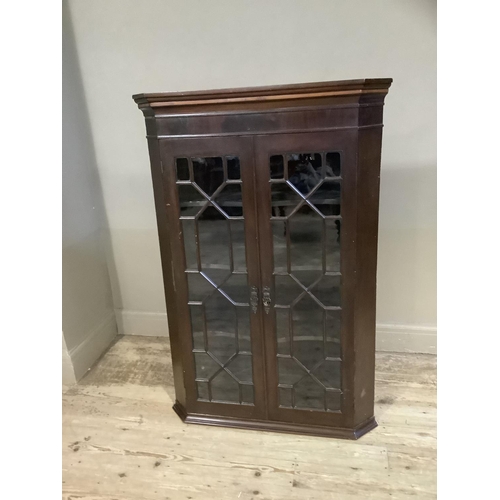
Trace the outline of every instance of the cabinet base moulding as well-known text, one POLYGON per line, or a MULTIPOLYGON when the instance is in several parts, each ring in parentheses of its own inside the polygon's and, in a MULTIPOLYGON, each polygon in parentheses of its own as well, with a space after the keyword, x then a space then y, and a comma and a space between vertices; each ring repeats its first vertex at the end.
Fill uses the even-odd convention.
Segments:
POLYGON ((281 422, 250 420, 217 416, 198 414, 188 414, 180 403, 176 402, 172 408, 184 423, 205 425, 244 429, 277 432, 324 437, 338 438, 355 440, 377 427, 377 423, 374 416, 353 429, 303 425, 285 422, 281 422))

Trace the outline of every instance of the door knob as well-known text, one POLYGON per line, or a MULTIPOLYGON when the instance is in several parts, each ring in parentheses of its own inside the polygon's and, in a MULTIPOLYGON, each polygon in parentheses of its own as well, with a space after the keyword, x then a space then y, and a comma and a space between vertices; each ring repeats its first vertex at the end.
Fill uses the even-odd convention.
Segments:
POLYGON ((268 314, 270 309, 271 303, 271 294, 270 287, 264 287, 263 290, 263 295, 262 300, 264 307, 265 313, 268 314))

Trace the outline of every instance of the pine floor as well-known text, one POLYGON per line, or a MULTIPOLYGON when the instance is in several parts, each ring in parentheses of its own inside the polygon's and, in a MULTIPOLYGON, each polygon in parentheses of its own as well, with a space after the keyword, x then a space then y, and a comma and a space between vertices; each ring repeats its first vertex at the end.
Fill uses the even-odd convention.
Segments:
POLYGON ((226 500, 300 500, 436 499, 436 357, 431 355, 377 353, 376 394, 376 417, 380 426, 357 441, 352 441, 182 424, 171 408, 174 396, 168 339, 129 336, 119 338, 93 369, 75 386, 66 389, 63 394, 63 500, 226 500))

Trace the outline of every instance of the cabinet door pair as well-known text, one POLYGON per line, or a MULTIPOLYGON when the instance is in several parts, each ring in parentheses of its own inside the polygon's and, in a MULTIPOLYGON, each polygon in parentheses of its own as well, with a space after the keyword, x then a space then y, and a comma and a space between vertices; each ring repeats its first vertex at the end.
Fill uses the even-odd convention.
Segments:
POLYGON ((353 307, 351 295, 353 270, 352 245, 356 213, 355 204, 348 199, 355 184, 355 132, 348 131, 255 136, 160 140, 160 153, 169 225, 169 235, 173 272, 167 291, 175 295, 175 316, 185 366, 186 411, 203 414, 307 424, 342 426, 349 411, 349 331, 353 307))

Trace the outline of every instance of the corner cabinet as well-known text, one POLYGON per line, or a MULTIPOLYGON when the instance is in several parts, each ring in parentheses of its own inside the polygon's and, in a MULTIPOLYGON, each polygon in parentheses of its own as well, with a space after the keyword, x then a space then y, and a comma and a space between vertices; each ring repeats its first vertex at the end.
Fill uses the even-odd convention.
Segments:
POLYGON ((379 179, 384 99, 392 79, 359 80, 267 87, 176 93, 141 94, 132 96, 145 116, 155 199, 176 394, 175 411, 185 422, 233 427, 291 432, 356 439, 374 427, 375 311, 379 179))

